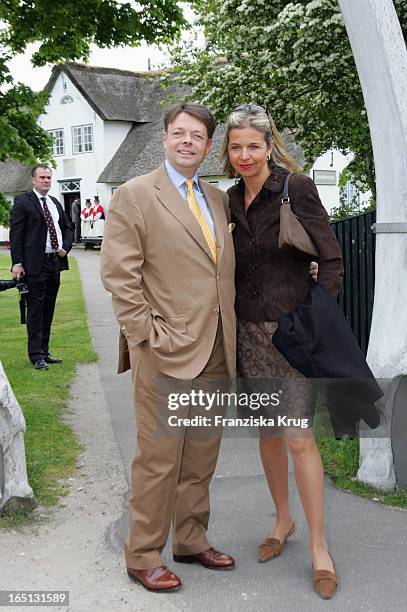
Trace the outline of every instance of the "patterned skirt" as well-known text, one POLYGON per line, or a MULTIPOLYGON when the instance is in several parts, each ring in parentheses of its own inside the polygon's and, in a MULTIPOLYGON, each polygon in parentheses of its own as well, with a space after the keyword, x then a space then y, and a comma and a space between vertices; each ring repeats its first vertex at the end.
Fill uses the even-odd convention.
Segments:
MULTIPOLYGON (((315 404, 315 393, 312 383, 297 370, 292 367, 272 343, 272 337, 277 328, 277 322, 247 322, 238 320, 237 343, 237 372, 239 383, 239 388, 247 393, 278 393, 280 400, 279 405, 274 407, 271 406, 264 410, 262 405, 260 413, 270 417, 285 416, 289 419, 308 419, 308 427, 312 426, 315 404)), ((292 426, 298 426, 292 421, 292 426)))

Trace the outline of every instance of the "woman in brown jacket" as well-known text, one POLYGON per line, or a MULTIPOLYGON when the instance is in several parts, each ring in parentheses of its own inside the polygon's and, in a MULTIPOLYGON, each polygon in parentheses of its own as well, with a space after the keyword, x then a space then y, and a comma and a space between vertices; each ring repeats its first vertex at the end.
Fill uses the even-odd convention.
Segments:
POLYGON ((320 201, 315 185, 309 177, 299 174, 300 168, 288 153, 271 117, 265 109, 255 104, 238 106, 229 117, 223 149, 224 168, 229 177, 241 177, 239 182, 229 189, 231 220, 235 225, 233 232, 236 260, 236 311, 238 322, 238 376, 249 380, 253 390, 253 378, 262 383, 277 381, 281 390, 280 415, 295 419, 294 426, 260 430, 259 444, 262 463, 276 510, 276 520, 271 532, 259 547, 259 562, 268 561, 281 553, 287 540, 295 531, 295 523, 290 509, 288 491, 288 466, 287 445, 293 458, 296 482, 310 532, 310 554, 314 571, 314 587, 323 598, 331 598, 336 591, 338 580, 327 546, 324 525, 324 474, 320 454, 312 433, 314 398, 311 383, 290 366, 271 341, 279 319, 307 299, 312 279, 309 273, 311 257, 295 249, 278 249, 279 212, 285 178, 289 172, 294 173, 289 182, 289 193, 292 209, 315 244, 320 254, 318 280, 336 297, 340 288, 343 269, 340 249, 330 227, 327 214, 320 201), (305 430, 297 426, 304 418, 311 426, 305 430))

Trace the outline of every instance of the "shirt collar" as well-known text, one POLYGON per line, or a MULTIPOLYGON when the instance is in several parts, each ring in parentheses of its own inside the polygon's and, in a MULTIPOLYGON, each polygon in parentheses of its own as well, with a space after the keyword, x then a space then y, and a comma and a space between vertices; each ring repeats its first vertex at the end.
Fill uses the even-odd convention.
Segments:
MULTIPOLYGON (((184 176, 175 169, 172 166, 166 159, 165 161, 165 166, 167 173, 169 177, 173 183, 177 188, 181 187, 188 178, 184 176)), ((195 185, 199 190, 199 176, 197 171, 193 178, 195 185)))
POLYGON ((33 191, 40 201, 42 205, 42 200, 40 199, 45 197, 48 202, 49 200, 48 194, 45 196, 43 195, 34 188, 33 187, 33 191))

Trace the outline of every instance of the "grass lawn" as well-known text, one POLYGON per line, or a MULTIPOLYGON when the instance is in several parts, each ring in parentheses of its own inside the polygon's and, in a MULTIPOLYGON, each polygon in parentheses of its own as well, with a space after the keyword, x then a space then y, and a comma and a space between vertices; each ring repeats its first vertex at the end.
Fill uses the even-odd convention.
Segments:
POLYGON ((359 440, 356 438, 350 441, 346 436, 338 441, 333 436, 332 429, 329 422, 329 417, 326 409, 317 403, 316 420, 314 430, 316 441, 320 451, 324 466, 325 473, 329 475, 337 487, 351 492, 366 498, 373 499, 386 505, 407 508, 407 489, 401 489, 388 493, 382 493, 373 488, 364 485, 354 480, 359 466, 359 440))
MULTIPOLYGON (((51 365, 47 371, 34 370, 28 358, 27 347, 26 326, 20 324, 18 291, 14 288, 0 294, 0 358, 11 385, 24 413, 26 424, 25 442, 28 478, 38 503, 44 506, 54 505, 67 491, 60 481, 74 472, 80 446, 72 429, 60 419, 66 411, 69 389, 77 364, 96 361, 97 357, 92 346, 87 323, 84 299, 76 260, 70 258, 70 270, 61 273, 61 283, 53 322, 50 351, 63 359, 62 365, 51 365)), ((10 256, 0 254, 0 278, 10 279, 10 256)), ((12 524, 8 517, 1 517, 0 527, 12 524)))

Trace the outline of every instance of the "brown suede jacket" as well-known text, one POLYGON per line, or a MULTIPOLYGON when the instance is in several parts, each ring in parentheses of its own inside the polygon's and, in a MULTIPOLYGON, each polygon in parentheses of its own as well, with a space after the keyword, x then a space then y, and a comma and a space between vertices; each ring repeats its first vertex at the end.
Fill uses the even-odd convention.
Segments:
MULTIPOLYGON (((290 312, 298 305, 306 301, 310 287, 314 281, 309 273, 309 264, 314 258, 292 248, 278 249, 279 223, 279 212, 285 178, 288 172, 283 168, 276 166, 246 213, 244 207, 244 184, 242 179, 228 190, 231 214, 231 221, 235 224, 233 235, 236 259, 236 297, 235 308, 238 319, 255 322, 276 321, 282 316, 290 312)), ((321 202, 315 185, 311 178, 300 174, 295 174, 290 178, 289 193, 292 209, 315 244, 320 254, 318 281, 328 289, 335 298, 339 293, 343 275, 343 268, 341 250, 330 226, 327 213, 321 202)))

